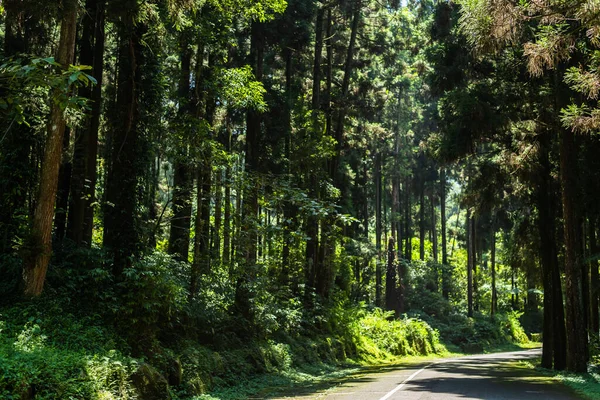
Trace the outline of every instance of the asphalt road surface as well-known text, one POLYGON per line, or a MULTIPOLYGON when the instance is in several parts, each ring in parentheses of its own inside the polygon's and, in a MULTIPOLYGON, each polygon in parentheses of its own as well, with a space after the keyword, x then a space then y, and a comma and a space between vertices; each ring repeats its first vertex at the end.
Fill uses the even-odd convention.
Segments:
POLYGON ((337 386, 321 392, 283 397, 300 399, 389 400, 411 399, 422 400, 480 399, 499 400, 511 399, 520 400, 565 400, 580 398, 567 388, 544 377, 529 368, 515 366, 515 361, 524 360, 533 360, 540 357, 540 350, 534 350, 471 356, 440 360, 427 365, 398 369, 392 369, 382 372, 366 374, 351 378, 337 386))

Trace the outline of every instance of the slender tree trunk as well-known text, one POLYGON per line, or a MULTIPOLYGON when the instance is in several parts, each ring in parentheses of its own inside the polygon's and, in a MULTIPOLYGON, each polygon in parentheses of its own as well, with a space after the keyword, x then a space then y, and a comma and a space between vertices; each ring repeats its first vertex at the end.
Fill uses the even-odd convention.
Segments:
MULTIPOLYGON (((579 227, 578 232, 579 234, 578 241, 581 246, 581 262, 580 264, 582 272, 582 288, 581 286, 584 315, 584 322, 587 329, 590 330, 590 267, 588 262, 584 261, 587 257, 584 236, 585 238, 585 224, 580 216, 577 224, 579 227)), ((585 357, 589 360, 589 354, 585 357)))
POLYGON ((420 174, 419 191, 419 239, 420 243, 419 252, 419 256, 421 261, 425 261, 425 183, 423 180, 422 173, 420 174))
MULTIPOLYGON (((225 173, 224 198, 224 210, 223 233, 223 257, 222 255, 223 264, 227 266, 230 264, 231 242, 231 222, 232 217, 231 210, 231 184, 232 174, 230 162, 228 161, 226 166, 225 173)), ((231 153, 231 123, 229 114, 228 112, 226 123, 227 138, 226 143, 226 149, 228 153, 231 153)))
POLYGON ((385 294, 386 302, 386 307, 388 310, 392 310, 399 314, 397 296, 397 292, 396 288, 397 284, 395 262, 395 239, 391 236, 388 241, 387 258, 386 283, 386 296, 385 294))
POLYGON ((591 255, 590 260, 590 305, 590 330, 594 335, 598 335, 600 327, 599 320, 599 294, 600 284, 598 268, 598 260, 596 259, 598 255, 598 249, 596 237, 597 218, 595 216, 589 218, 588 228, 589 246, 591 255))
POLYGON ((223 193, 222 186, 223 172, 221 168, 218 168, 215 173, 214 194, 215 192, 214 219, 214 224, 211 244, 212 254, 210 258, 220 263, 221 259, 221 227, 222 223, 223 201, 223 193))
MULTIPOLYGON (((361 14, 362 0, 354 0, 353 5, 353 12, 350 39, 347 51, 344 69, 344 75, 341 88, 341 98, 343 102, 347 101, 349 93, 350 80, 353 68, 353 64, 355 48, 361 14)), ((335 132, 336 146, 336 150, 331 163, 330 174, 335 185, 339 184, 339 163, 342 151, 344 147, 344 128, 347 109, 343 105, 339 110, 335 132)))
POLYGON ((433 259, 436 264, 439 263, 438 250, 438 243, 437 220, 435 202, 435 197, 433 193, 433 187, 432 189, 432 194, 430 199, 431 205, 431 227, 432 241, 433 259))
MULTIPOLYGON (((46 274, 51 254, 51 242, 52 222, 57 190, 59 168, 62 156, 63 138, 66 125, 62 109, 59 104, 53 103, 50 110, 49 120, 47 125, 48 131, 40 179, 40 183, 33 220, 30 243, 32 244, 31 253, 25 257, 23 274, 24 284, 24 292, 26 296, 38 296, 42 293, 46 274)), ((72 61, 74 56, 77 14, 78 5, 76 0, 64 0, 61 25, 60 38, 56 59, 65 70, 72 61)), ((52 98, 56 97, 60 93, 56 91, 52 93, 52 98)))
MULTIPOLYGON (((210 273, 211 269, 210 244, 210 210, 212 194, 212 155, 210 147, 205 152, 200 163, 198 173, 198 184, 197 215, 196 222, 199 226, 196 231, 201 234, 195 237, 195 248, 194 261, 201 275, 206 275, 210 273)), ((205 111, 206 121, 211 128, 213 127, 216 104, 214 93, 210 92, 206 98, 205 111)), ((208 67, 209 71, 206 75, 206 81, 211 83, 214 58, 210 53, 208 67)), ((201 115, 202 111, 197 109, 197 115, 201 115)))
POLYGON ((467 211, 465 224, 467 232, 467 253, 468 257, 467 264, 467 293, 468 315, 469 317, 473 317, 473 276, 474 254, 474 225, 472 222, 473 219, 470 215, 470 211, 467 211))
MULTIPOLYGON (((20 236, 22 225, 21 220, 31 215, 32 211, 27 209, 28 199, 30 207, 35 194, 30 189, 32 181, 36 179, 34 171, 37 169, 30 164, 34 155, 31 150, 35 145, 33 130, 23 124, 17 124, 14 117, 3 116, 0 122, 5 129, 0 140, 0 168, 3 172, 0 181, 0 254, 13 253, 20 236)), ((31 22, 38 23, 37 19, 31 15, 25 16, 26 11, 21 0, 3 0, 4 12, 3 16, 4 34, 4 57, 10 57, 22 53, 30 53, 29 44, 25 37, 26 25, 31 22)), ((8 88, 0 84, 0 97, 4 98, 8 88)))
POLYGON ((172 199, 173 215, 171 219, 171 223, 168 248, 168 253, 174 255, 179 261, 188 261, 190 236, 191 217, 192 209, 191 199, 192 187, 192 174, 189 165, 184 161, 176 161, 173 167, 174 172, 173 179, 173 195, 172 199))
MULTIPOLYGON (((257 259, 257 246, 258 240, 257 227, 259 207, 258 200, 259 193, 258 182, 248 182, 244 187, 244 198, 242 214, 242 224, 243 246, 241 246, 244 256, 243 268, 236 284, 235 306, 242 316, 248 320, 252 319, 250 303, 250 294, 249 282, 255 278, 257 259)), ((257 110, 247 110, 246 121, 246 135, 245 172, 249 180, 258 179, 255 175, 260 169, 261 117, 257 110)), ((253 22, 251 28, 251 40, 250 61, 256 80, 261 82, 263 75, 264 38, 262 25, 258 22, 253 22)))
MULTIPOLYGON (((318 112, 320 108, 321 67, 323 43, 323 31, 324 15, 325 11, 324 7, 320 7, 317 11, 315 26, 315 43, 313 63, 312 112, 312 131, 313 139, 317 140, 320 135, 320 129, 318 117, 318 112)), ((305 275, 307 287, 308 300, 316 286, 316 279, 318 266, 319 242, 318 237, 319 223, 316 215, 309 215, 305 223, 306 227, 305 229, 307 237, 305 252, 305 275)), ((316 172, 312 171, 309 174, 310 187, 309 191, 311 198, 318 198, 318 192, 319 180, 316 172)))
POLYGON ((491 242, 491 270, 492 288, 491 311, 492 316, 496 314, 497 310, 497 300, 496 277, 496 234, 495 227, 496 226, 492 225, 491 242))
POLYGON ((67 237, 73 241, 77 246, 90 246, 92 241, 95 197, 95 190, 97 173, 98 138, 102 105, 102 85, 104 61, 105 35, 105 0, 86 0, 86 12, 83 17, 83 25, 80 49, 79 64, 92 65, 92 74, 98 83, 92 88, 85 88, 79 91, 80 96, 91 99, 91 111, 82 128, 78 130, 75 139, 73 162, 73 172, 71 182, 71 195, 69 207, 69 215, 67 231, 67 237))
MULTIPOLYGON (((412 215, 411 192, 411 188, 410 184, 405 185, 407 188, 405 192, 406 199, 405 204, 405 224, 406 236, 405 257, 409 262, 412 261, 412 240, 413 236, 412 223, 412 215)), ((406 182, 410 182, 410 178, 408 178, 406 182)))
POLYGON ((447 245, 446 226, 446 170, 442 168, 440 176, 441 191, 440 192, 440 202, 441 236, 442 244, 441 242, 442 258, 442 294, 444 298, 449 299, 449 289, 451 276, 450 275, 450 269, 448 263, 447 245))
POLYGON ((141 58, 141 40, 146 30, 143 25, 135 22, 136 7, 123 11, 124 16, 119 24, 119 59, 118 66, 119 80, 116 107, 119 114, 116 120, 116 131, 112 137, 111 165, 109 166, 106 181, 106 204, 104 214, 104 245, 113 253, 113 274, 118 277, 132 262, 132 257, 139 253, 139 242, 136 213, 138 202, 137 194, 138 180, 140 173, 138 152, 139 148, 139 134, 138 121, 139 117, 140 73, 138 62, 141 58))
MULTIPOLYGON (((396 243, 400 243, 401 237, 401 233, 399 213, 400 204, 399 199, 399 179, 396 177, 392 177, 392 188, 391 211, 391 233, 396 243)), ((401 250, 397 253, 401 256, 401 250)))
MULTIPOLYGON (((173 191, 172 200, 173 216, 171 220, 168 249, 169 254, 174 255, 179 261, 188 261, 192 207, 192 189, 193 184, 192 169, 188 160, 187 146, 183 146, 183 153, 176 156, 173 167, 173 191)), ((179 42, 181 67, 178 85, 179 110, 177 116, 181 129, 186 129, 187 121, 193 114, 194 110, 191 104, 191 95, 190 86, 192 50, 186 37, 187 33, 182 33, 179 42)), ((202 80, 203 47, 199 45, 196 69, 196 79, 202 80)), ((200 104, 200 94, 196 93, 197 100, 200 104)))
POLYGON ((55 238, 57 242, 61 242, 65 237, 69 199, 70 184, 72 171, 72 164, 68 153, 70 145, 70 137, 71 129, 67 127, 63 135, 63 143, 61 164, 59 168, 58 186, 54 221, 55 233, 55 238))
POLYGON ((474 214, 471 218, 471 222, 472 228, 471 234, 472 258, 472 276, 473 298, 473 307, 474 311, 479 311, 479 290, 478 263, 480 258, 478 257, 479 251, 478 219, 474 214))
POLYGON ((375 302, 376 306, 381 307, 382 305, 382 251, 381 246, 382 224, 382 176, 381 169, 382 157, 380 152, 378 151, 375 156, 375 169, 374 173, 376 198, 376 249, 377 253, 376 268, 376 293, 375 302))
POLYGON ((567 370, 574 372, 587 372, 587 359, 588 349, 582 289, 583 281, 580 254, 580 246, 578 242, 578 220, 575 200, 578 193, 576 184, 577 178, 576 166, 577 158, 574 137, 572 132, 561 128, 560 135, 560 177, 562 189, 562 199, 564 226, 565 254, 566 321, 567 355, 567 370))
MULTIPOLYGON (((286 62, 285 73, 285 134, 284 152, 286 161, 285 168, 286 178, 290 187, 292 184, 292 162, 291 158, 292 134, 292 112, 294 96, 292 92, 292 85, 293 65, 292 52, 289 48, 284 51, 284 57, 286 62)), ((284 285, 288 283, 290 276, 290 248, 293 243, 292 235, 291 233, 297 225, 297 211, 291 201, 286 200, 283 207, 283 238, 281 260, 280 282, 284 285)))

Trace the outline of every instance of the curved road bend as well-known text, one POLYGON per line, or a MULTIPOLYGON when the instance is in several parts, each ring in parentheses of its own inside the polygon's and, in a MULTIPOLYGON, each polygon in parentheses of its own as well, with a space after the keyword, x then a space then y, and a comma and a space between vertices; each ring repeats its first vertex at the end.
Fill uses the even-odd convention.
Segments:
POLYGON ((364 375, 352 378, 338 386, 323 392, 306 395, 283 397, 300 399, 387 400, 425 400, 478 399, 501 400, 507 399, 522 400, 567 400, 580 398, 567 388, 561 385, 540 377, 535 371, 524 368, 515 368, 511 363, 520 360, 534 360, 542 354, 539 349, 524 351, 470 356, 451 359, 444 359, 425 366, 364 375))

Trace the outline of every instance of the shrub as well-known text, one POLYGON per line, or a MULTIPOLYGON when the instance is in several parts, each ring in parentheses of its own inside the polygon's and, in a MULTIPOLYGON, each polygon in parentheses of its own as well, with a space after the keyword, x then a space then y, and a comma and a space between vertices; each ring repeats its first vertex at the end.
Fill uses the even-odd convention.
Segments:
POLYGON ((389 356, 420 355, 425 355, 442 351, 443 347, 439 341, 439 334, 425 322, 416 318, 395 319, 392 312, 383 312, 379 308, 369 313, 365 313, 358 321, 358 330, 356 334, 360 344, 357 347, 368 355, 379 357, 383 354, 389 356))
MULTIPOLYGON (((53 346, 50 339, 43 331, 37 321, 30 321, 21 329, 12 333, 0 329, 0 398, 7 399, 35 398, 40 399, 65 398, 76 399, 128 399, 135 398, 135 392, 131 384, 130 378, 135 364, 134 360, 116 351, 98 352, 92 356, 84 351, 65 350, 53 346)), ((5 327, 6 323, 0 324, 5 327)))

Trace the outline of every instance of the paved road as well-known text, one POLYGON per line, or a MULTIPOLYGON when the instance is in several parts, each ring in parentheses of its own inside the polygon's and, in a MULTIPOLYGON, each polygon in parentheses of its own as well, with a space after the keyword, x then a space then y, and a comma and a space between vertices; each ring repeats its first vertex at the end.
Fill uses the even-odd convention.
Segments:
POLYGON ((441 360, 432 364, 411 368, 390 370, 383 372, 368 374, 352 378, 338 386, 322 392, 305 395, 282 397, 301 399, 386 400, 425 400, 478 399, 501 400, 509 399, 522 400, 570 400, 579 398, 564 386, 552 382, 529 369, 516 367, 513 363, 519 360, 531 360, 540 357, 540 350, 525 351, 471 356, 452 359, 441 360))

